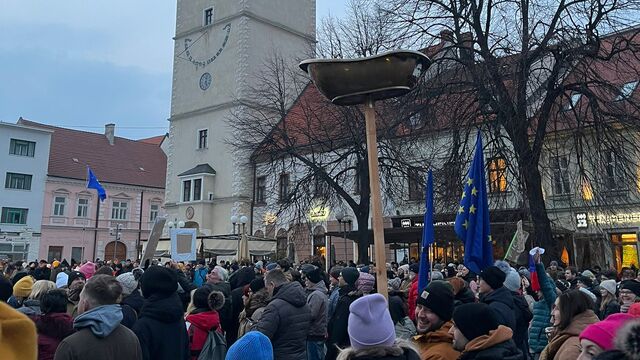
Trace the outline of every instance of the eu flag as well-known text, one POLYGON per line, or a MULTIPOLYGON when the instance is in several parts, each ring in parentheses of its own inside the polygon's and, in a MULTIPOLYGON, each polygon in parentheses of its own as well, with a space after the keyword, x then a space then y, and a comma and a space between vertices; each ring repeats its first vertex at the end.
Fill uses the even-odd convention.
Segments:
POLYGON ((474 157, 464 183, 464 187, 454 226, 456 234, 464 243, 464 263, 467 268, 476 273, 493 264, 493 252, 490 231, 489 210, 487 196, 483 150, 481 134, 478 130, 474 157))
POLYGON ((418 281, 418 294, 420 294, 426 287, 428 283, 428 275, 430 270, 429 255, 429 246, 434 243, 434 236, 433 215, 434 211, 433 202, 433 186, 432 171, 429 169, 425 191, 425 206, 424 223, 422 237, 422 245, 419 268, 418 281))
POLYGON ((103 201, 106 199, 106 192, 105 190, 89 167, 87 167, 88 171, 88 177, 87 188, 91 188, 97 190, 98 195, 100 200, 103 201))

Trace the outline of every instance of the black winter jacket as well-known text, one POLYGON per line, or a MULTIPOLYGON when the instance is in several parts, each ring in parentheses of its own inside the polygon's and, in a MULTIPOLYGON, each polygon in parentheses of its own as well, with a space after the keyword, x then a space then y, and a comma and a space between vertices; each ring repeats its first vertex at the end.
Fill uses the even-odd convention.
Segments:
POLYGON ((359 296, 357 295, 355 286, 347 285, 339 289, 339 297, 333 316, 329 319, 328 330, 327 351, 325 359, 328 360, 335 360, 338 354, 338 347, 343 348, 350 346, 350 340, 348 334, 348 318, 350 313, 349 308, 352 302, 356 300, 359 296))
POLYGON ((481 295, 480 302, 487 304, 492 309, 493 309, 497 317, 499 324, 506 326, 511 329, 515 334, 516 328, 515 306, 512 293, 504 287, 501 287, 485 295, 481 295))
POLYGON ((513 331, 513 340, 518 348, 525 354, 529 354, 528 333, 529 324, 533 317, 533 315, 524 296, 517 293, 512 293, 513 297, 516 324, 516 328, 513 331))
POLYGON ((472 352, 465 352, 460 355, 459 360, 523 360, 524 358, 522 353, 516 346, 512 339, 485 349, 472 352))
POLYGON ((144 299, 138 289, 136 289, 136 290, 122 299, 121 303, 129 306, 134 309, 137 315, 138 316, 139 316, 141 311, 144 304, 144 299))
POLYGON ((189 340, 187 331, 183 316, 182 304, 177 294, 175 293, 167 297, 154 295, 146 299, 139 318, 133 327, 133 331, 138 337, 142 350, 144 360, 190 360, 189 340))
POLYGON ((260 331, 270 339, 273 346, 274 360, 307 360, 306 343, 307 335, 309 330, 311 318, 311 312, 306 302, 307 298, 305 291, 298 282, 289 282, 280 286, 275 289, 271 300, 265 308, 263 313, 254 330, 260 331))

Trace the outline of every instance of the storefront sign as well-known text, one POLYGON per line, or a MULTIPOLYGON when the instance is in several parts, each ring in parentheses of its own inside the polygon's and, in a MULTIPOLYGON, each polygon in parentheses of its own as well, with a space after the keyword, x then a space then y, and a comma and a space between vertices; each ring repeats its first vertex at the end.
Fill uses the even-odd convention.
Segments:
POLYGON ((402 219, 401 222, 401 227, 406 228, 408 228, 412 226, 412 222, 411 219, 402 219))
POLYGON ((582 228, 580 229, 588 228, 587 213, 576 213, 576 228, 582 228))
POLYGON ((594 214, 589 214, 588 218, 590 222, 594 222, 598 224, 609 224, 607 225, 623 224, 640 223, 640 212, 629 212, 631 213, 609 214, 602 213, 594 214))
POLYGON ((312 208, 309 213, 309 216, 310 220, 315 221, 324 221, 328 219, 329 215, 329 208, 320 206, 319 206, 312 208))

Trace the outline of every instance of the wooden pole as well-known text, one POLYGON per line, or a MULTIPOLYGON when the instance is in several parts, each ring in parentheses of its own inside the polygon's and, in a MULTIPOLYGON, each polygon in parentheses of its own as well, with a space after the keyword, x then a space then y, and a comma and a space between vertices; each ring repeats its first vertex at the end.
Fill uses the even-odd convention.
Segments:
POLYGON ((372 220, 374 239, 375 256, 377 281, 377 292, 382 295, 388 300, 388 285, 386 269, 386 258, 382 207, 379 171, 377 143, 376 118, 375 115, 374 101, 369 98, 365 104, 364 111, 365 117, 369 175, 371 193, 372 213, 372 220))

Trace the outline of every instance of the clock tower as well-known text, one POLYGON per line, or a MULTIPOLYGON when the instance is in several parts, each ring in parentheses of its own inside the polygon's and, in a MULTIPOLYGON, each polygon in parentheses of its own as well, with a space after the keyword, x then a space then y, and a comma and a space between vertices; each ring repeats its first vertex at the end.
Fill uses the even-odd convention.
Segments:
POLYGON ((237 100, 243 100, 267 57, 276 51, 294 65, 301 58, 309 56, 315 45, 315 0, 178 0, 174 50, 173 79, 166 182, 165 205, 169 220, 184 221, 187 227, 197 227, 202 235, 230 234, 232 230, 231 215, 251 215, 252 185, 252 171, 247 154, 238 153, 229 143, 242 134, 237 134, 227 125, 233 112, 238 110, 237 100))

